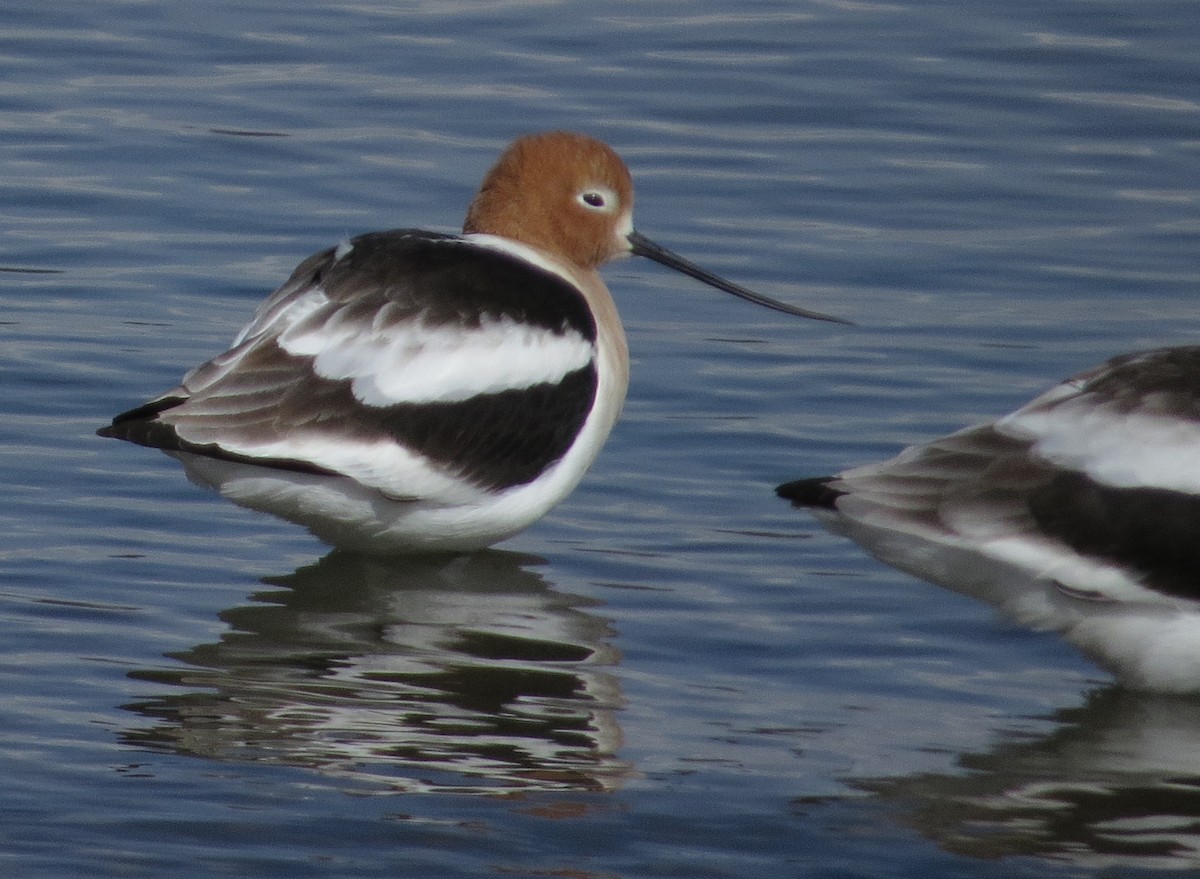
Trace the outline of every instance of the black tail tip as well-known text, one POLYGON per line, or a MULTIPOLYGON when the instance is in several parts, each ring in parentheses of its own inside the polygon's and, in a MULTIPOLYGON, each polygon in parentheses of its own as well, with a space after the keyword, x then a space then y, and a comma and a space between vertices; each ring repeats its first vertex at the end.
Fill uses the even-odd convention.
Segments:
POLYGON ((845 493, 831 485, 837 477, 827 476, 796 480, 779 485, 776 489, 776 493, 779 497, 791 501, 794 507, 823 508, 834 509, 837 500, 845 493))

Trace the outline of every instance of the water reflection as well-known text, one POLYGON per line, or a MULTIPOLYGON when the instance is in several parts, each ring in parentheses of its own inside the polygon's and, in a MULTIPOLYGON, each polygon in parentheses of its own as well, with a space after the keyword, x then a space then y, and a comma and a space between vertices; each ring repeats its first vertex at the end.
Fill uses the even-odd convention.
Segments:
POLYGON ((1048 737, 1008 739, 987 753, 963 754, 958 761, 961 772, 852 782, 854 786, 870 792, 903 814, 902 820, 953 853, 976 857, 1040 856, 1091 868, 1200 868, 1200 702, 1152 696, 1114 688, 1094 693, 1083 707, 1061 710, 1054 717, 1062 726, 1048 737))
POLYGON ((380 781, 397 790, 446 790, 497 793, 534 789, 609 789, 626 773, 614 756, 620 737, 615 713, 621 700, 615 677, 605 670, 617 661, 608 623, 587 611, 588 600, 554 591, 534 569, 542 560, 507 552, 489 551, 468 556, 390 562, 337 552, 288 576, 263 581, 277 588, 253 595, 255 604, 232 608, 219 616, 231 629, 216 642, 169 655, 184 667, 135 671, 135 677, 180 689, 125 708, 157 722, 125 732, 125 743, 218 759, 278 762, 380 781))

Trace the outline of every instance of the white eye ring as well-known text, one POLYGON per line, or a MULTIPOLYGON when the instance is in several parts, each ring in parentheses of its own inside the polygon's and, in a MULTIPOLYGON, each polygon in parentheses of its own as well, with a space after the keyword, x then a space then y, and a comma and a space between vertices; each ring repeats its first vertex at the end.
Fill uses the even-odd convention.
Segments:
POLYGON ((590 211, 610 212, 616 208, 618 199, 614 192, 604 187, 590 187, 577 194, 577 201, 586 209, 590 211))

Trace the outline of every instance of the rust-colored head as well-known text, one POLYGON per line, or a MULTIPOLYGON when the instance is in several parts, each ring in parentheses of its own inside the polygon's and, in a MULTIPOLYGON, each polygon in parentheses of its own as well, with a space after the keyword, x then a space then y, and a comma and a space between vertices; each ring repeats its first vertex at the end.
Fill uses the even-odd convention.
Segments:
POLYGON ((614 150, 599 140, 570 132, 558 131, 523 136, 512 143, 485 177, 467 213, 463 231, 499 235, 536 247, 574 266, 592 270, 608 260, 630 253, 629 235, 632 231, 633 187, 630 172, 614 150))

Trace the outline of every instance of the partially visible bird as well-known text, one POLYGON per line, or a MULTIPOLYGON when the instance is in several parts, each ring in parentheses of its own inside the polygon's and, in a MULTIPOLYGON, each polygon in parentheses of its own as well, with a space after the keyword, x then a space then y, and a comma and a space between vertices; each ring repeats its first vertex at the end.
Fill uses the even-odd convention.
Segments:
POLYGON ((1131 687, 1169 693, 1200 693, 1200 345, 1159 349, 1121 356, 1063 382, 1006 417, 906 450, 892 460, 855 468, 832 477, 799 480, 778 486, 777 494, 810 510, 825 526, 854 540, 881 560, 924 579, 993 604, 1012 619, 1035 628, 1054 630, 1131 687))

